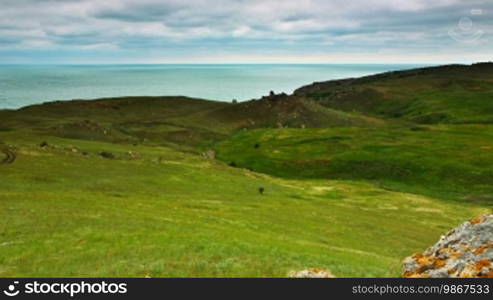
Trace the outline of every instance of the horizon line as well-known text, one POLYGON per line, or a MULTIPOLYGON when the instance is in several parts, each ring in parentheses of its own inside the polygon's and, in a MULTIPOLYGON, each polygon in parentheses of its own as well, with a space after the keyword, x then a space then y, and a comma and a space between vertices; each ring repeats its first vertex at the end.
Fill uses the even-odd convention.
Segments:
POLYGON ((294 62, 290 61, 284 62, 275 61, 269 62, 262 61, 256 62, 248 61, 228 62, 230 61, 220 62, 211 62, 206 61, 202 62, 112 62, 105 63, 93 62, 61 62, 39 63, 4 63, 0 62, 0 66, 40 65, 38 66, 48 65, 125 65, 241 65, 315 65, 446 65, 461 64, 465 65, 486 62, 492 62, 490 61, 453 61, 449 62, 435 61, 437 62, 424 61, 408 62, 410 61, 398 62, 399 61, 391 62, 349 62, 351 61, 343 62, 294 62))

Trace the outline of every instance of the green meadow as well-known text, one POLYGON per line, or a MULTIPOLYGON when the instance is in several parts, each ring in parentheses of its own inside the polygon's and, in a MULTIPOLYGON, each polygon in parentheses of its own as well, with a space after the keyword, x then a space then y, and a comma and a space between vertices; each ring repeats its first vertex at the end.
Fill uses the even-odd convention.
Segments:
POLYGON ((315 87, 306 87, 291 95, 277 95, 243 103, 234 104, 179 97, 132 97, 91 101, 54 102, 11 111, 0 111, 0 277, 286 277, 290 271, 311 268, 328 269, 338 277, 400 277, 400 263, 404 258, 435 243, 441 235, 468 219, 491 211, 493 204, 493 126, 490 122, 493 109, 493 67, 470 67, 452 80, 454 72, 446 72, 450 85, 442 85, 441 69, 421 72, 388 74, 342 84, 331 82, 315 87), (420 91, 416 96, 407 95, 412 89, 408 84, 395 99, 403 104, 399 113, 391 98, 403 77, 420 91), (467 85, 459 84, 465 71, 471 79, 467 85), (382 98, 372 88, 387 92, 382 98), (345 102, 337 107, 335 99, 345 102), (482 108, 474 107, 475 98, 482 108), (462 106, 457 99, 466 99, 462 106))

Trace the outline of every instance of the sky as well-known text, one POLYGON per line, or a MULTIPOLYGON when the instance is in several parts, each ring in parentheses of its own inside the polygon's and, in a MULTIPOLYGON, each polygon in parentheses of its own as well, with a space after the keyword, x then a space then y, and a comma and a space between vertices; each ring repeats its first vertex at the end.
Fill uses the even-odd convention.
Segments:
POLYGON ((493 0, 260 0, 0 0, 0 64, 37 63, 43 64, 157 63, 385 63, 464 63, 493 60, 493 0))

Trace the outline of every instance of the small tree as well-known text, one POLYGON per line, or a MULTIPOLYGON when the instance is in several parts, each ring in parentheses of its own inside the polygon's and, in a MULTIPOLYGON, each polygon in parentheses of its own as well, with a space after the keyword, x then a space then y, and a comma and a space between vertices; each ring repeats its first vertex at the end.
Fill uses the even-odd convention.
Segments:
POLYGON ((237 100, 236 99, 232 99, 232 102, 233 104, 237 104, 237 100))

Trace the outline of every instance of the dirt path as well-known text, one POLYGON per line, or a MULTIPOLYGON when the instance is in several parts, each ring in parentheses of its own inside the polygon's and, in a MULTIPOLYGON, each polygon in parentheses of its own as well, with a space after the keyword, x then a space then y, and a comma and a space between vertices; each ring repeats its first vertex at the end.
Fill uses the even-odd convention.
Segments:
POLYGON ((2 160, 1 159, 0 164, 11 164, 16 160, 16 156, 15 153, 8 149, 4 148, 0 148, 0 152, 4 153, 6 157, 2 160))

